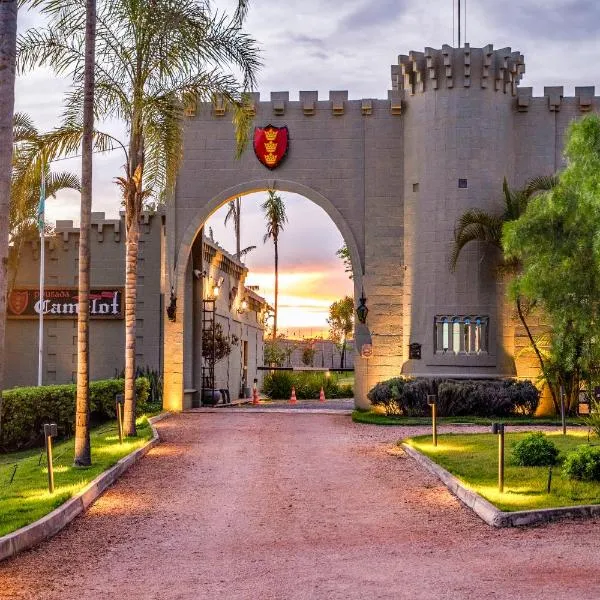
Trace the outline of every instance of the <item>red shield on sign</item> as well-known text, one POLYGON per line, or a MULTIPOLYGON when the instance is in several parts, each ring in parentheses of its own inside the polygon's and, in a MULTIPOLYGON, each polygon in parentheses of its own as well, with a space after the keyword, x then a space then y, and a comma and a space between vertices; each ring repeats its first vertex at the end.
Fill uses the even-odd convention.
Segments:
POLYGON ((258 160, 265 166, 270 169, 274 169, 281 164, 287 153, 289 145, 289 132, 287 126, 281 127, 276 127, 269 124, 263 128, 255 127, 254 134, 253 147, 258 160))
POLYGON ((25 310, 28 304, 29 298, 28 291, 24 290, 19 291, 13 291, 9 294, 8 301, 8 306, 11 312, 17 316, 22 314, 25 310))

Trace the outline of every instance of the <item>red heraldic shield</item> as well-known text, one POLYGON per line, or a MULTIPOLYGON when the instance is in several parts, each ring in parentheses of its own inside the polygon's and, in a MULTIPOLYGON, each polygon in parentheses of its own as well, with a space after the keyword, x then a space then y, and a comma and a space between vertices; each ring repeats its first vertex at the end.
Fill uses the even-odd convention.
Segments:
POLYGON ((287 126, 279 128, 269 124, 263 128, 255 127, 254 134, 253 147, 258 160, 265 166, 270 169, 274 169, 279 166, 284 159, 287 153, 289 145, 289 132, 287 126))
POLYGON ((29 300, 29 296, 28 291, 24 290, 19 291, 11 291, 8 297, 8 307, 10 312, 17 316, 21 315, 27 307, 29 300))

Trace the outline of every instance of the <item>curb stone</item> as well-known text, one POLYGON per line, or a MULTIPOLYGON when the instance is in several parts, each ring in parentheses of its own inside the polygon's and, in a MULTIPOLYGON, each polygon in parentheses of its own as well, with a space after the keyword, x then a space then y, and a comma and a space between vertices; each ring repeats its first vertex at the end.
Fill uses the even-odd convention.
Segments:
POLYGON ((600 517, 600 505, 587 505, 509 512, 501 511, 478 494, 467 488, 455 477, 446 470, 404 442, 401 446, 409 456, 431 473, 440 479, 453 494, 464 504, 475 512, 487 524, 497 528, 510 527, 515 527, 541 524, 562 519, 588 519, 600 517))
POLYGON ((136 462, 148 453, 148 451, 159 443, 160 439, 154 424, 171 414, 163 413, 148 419, 154 436, 145 445, 122 458, 112 467, 100 474, 78 493, 53 511, 36 521, 0 538, 0 561, 7 559, 44 541, 55 535, 67 525, 77 516, 86 510, 99 496, 136 462))

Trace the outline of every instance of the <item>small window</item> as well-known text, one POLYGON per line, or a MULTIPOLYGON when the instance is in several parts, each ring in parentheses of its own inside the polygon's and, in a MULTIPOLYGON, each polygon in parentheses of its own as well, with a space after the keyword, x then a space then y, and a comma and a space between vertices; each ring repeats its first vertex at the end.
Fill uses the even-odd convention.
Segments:
POLYGON ((485 316, 459 315, 440 315, 435 317, 434 344, 436 354, 460 354, 475 355, 487 352, 487 343, 489 318, 485 316))
POLYGON ((419 190, 419 183, 414 183, 413 182, 412 187, 413 192, 418 192, 419 190))
POLYGON ((468 188, 468 181, 465 177, 465 179, 458 179, 458 188, 463 189, 464 189, 468 188))

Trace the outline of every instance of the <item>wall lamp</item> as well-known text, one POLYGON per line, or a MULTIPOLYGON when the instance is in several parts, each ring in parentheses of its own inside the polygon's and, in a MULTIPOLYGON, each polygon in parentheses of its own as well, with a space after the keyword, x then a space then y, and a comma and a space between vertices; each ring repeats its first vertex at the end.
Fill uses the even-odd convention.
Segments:
POLYGON ((241 314, 245 313, 248 309, 249 304, 246 298, 244 298, 240 304, 240 305, 237 310, 238 313, 241 314))
POLYGON ((364 289, 363 289, 359 300, 359 304, 356 310, 357 315, 358 319, 361 324, 365 324, 369 310, 366 305, 366 298, 364 295, 364 289))

